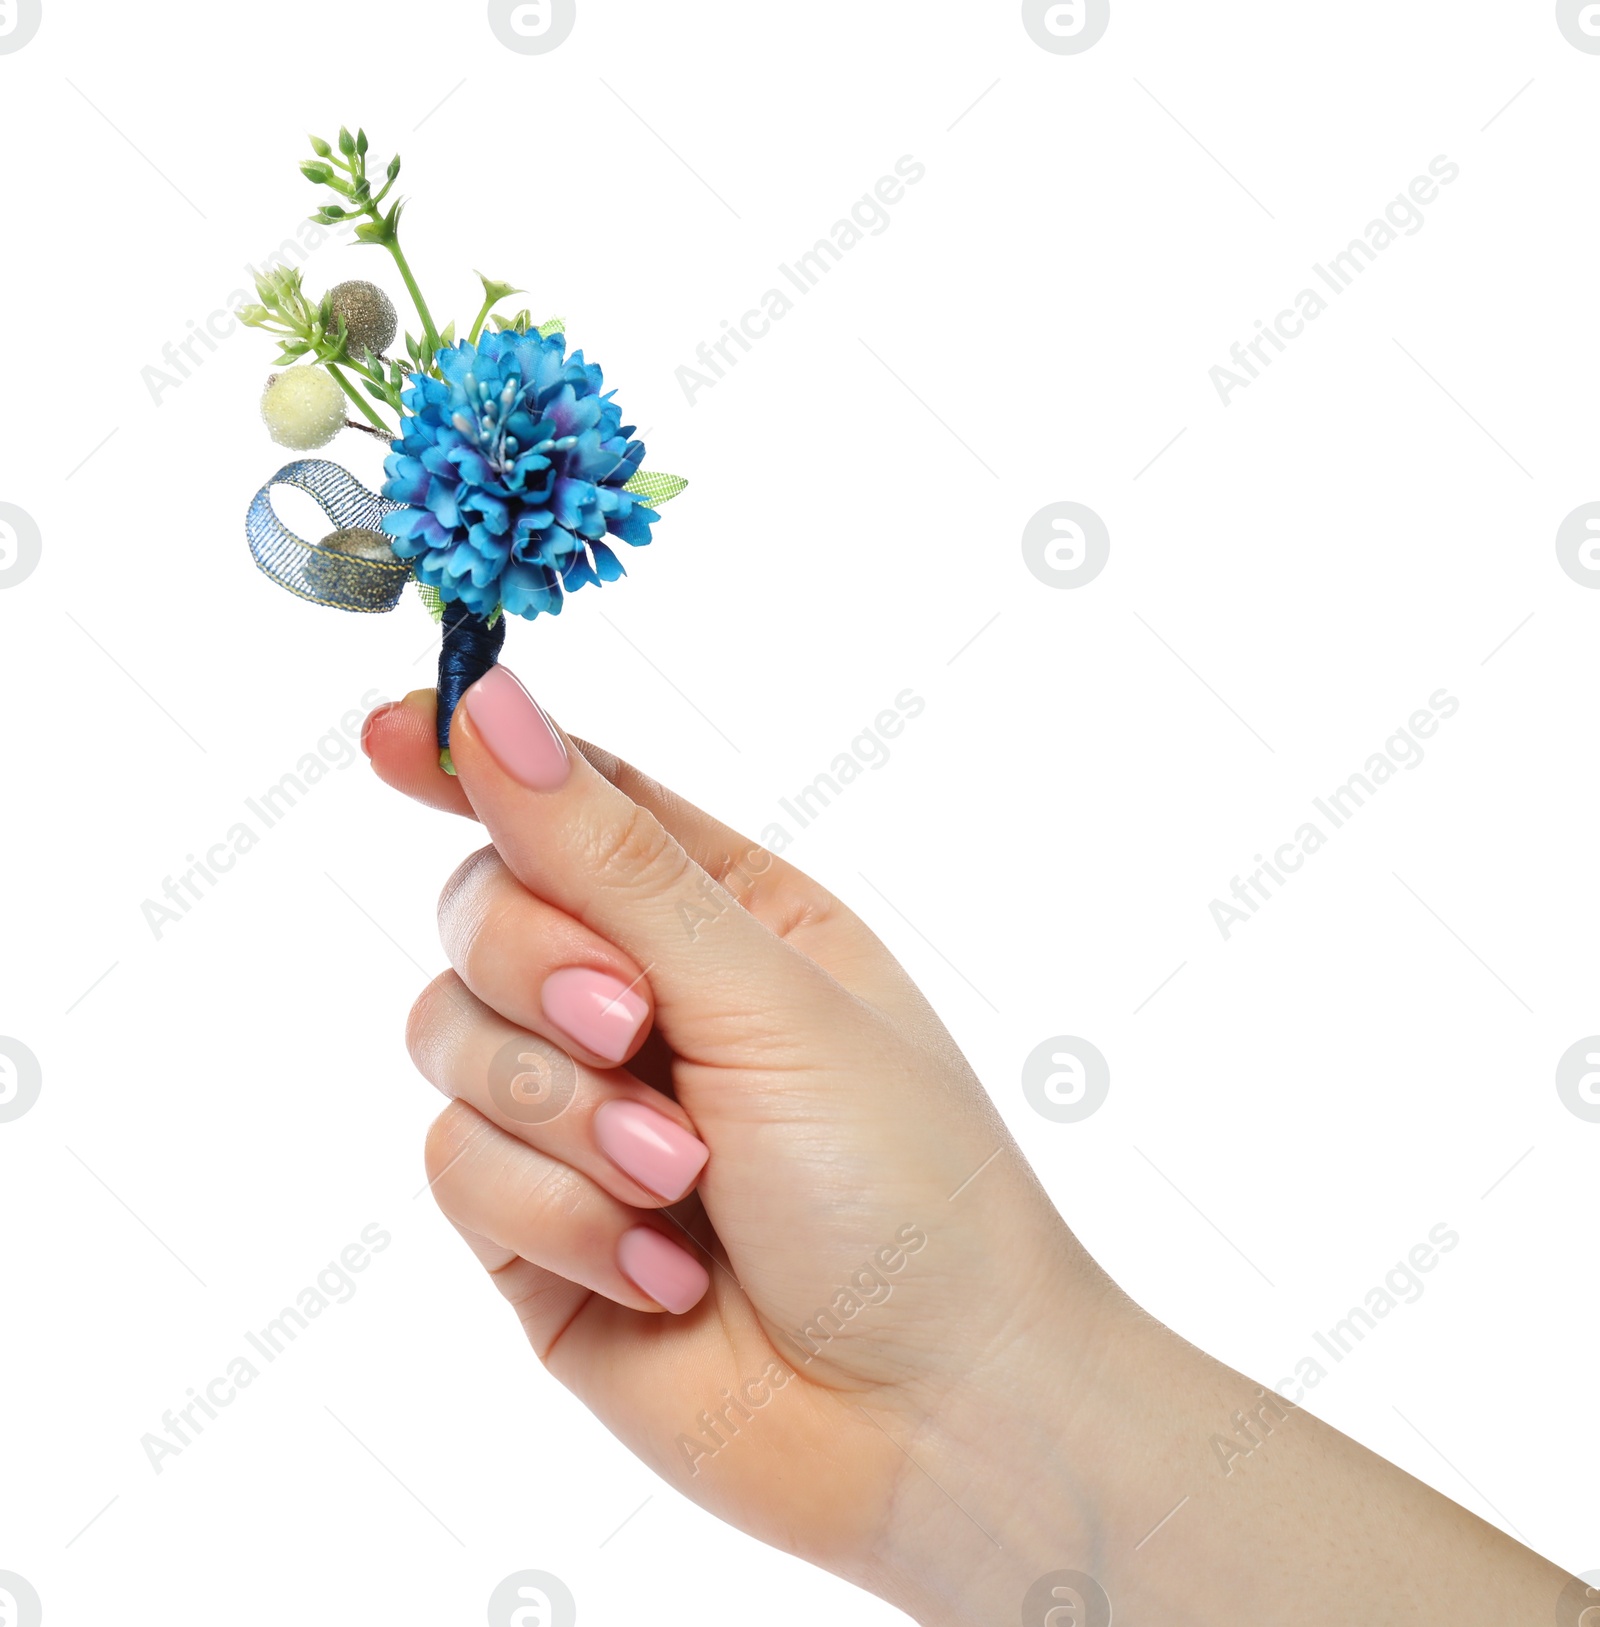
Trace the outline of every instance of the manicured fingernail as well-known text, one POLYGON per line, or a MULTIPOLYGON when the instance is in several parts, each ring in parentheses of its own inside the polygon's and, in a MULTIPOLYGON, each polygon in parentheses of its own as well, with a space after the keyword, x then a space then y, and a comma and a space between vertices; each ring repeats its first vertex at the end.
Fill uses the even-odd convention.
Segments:
POLYGON ((542 1010, 547 1019, 569 1037, 606 1061, 620 1062, 627 1053, 648 1013, 648 1003, 632 988, 609 974, 589 968, 576 967, 558 970, 545 979, 541 993, 542 1010))
POLYGON ((666 1116, 636 1101, 612 1101, 600 1106, 594 1118, 595 1136, 600 1149, 626 1174, 662 1198, 675 1202, 685 1195, 707 1162, 709 1150, 703 1143, 666 1116))
POLYGON ((707 1271, 684 1250, 651 1227, 639 1226, 625 1233, 619 1241, 617 1256, 619 1268, 643 1292, 671 1313, 680 1314, 692 1308, 705 1294, 710 1280, 707 1271))
POLYGON ((554 790, 564 783, 571 767, 564 743, 527 691, 507 668, 497 665, 468 689, 462 702, 489 751, 507 774, 531 790, 554 790))

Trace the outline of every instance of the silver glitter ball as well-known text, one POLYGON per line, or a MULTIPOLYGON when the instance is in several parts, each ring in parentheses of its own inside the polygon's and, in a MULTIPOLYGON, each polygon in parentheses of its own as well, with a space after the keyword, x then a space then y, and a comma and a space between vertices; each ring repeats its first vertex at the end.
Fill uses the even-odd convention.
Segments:
POLYGON ((410 568, 394 554, 390 538, 379 532, 363 528, 338 529, 307 550, 302 562, 297 590, 318 602, 336 605, 347 610, 381 611, 391 608, 396 593, 396 575, 405 575, 410 568))
POLYGON ((344 528, 331 533, 317 544, 320 549, 378 563, 394 563, 396 558, 390 538, 383 533, 363 528, 344 528))
POLYGON ((329 329, 336 332, 341 316, 346 325, 348 347, 355 357, 369 352, 375 355, 382 355, 394 341, 398 326, 397 314, 394 306, 382 289, 369 281, 353 280, 341 283, 329 291, 329 329))

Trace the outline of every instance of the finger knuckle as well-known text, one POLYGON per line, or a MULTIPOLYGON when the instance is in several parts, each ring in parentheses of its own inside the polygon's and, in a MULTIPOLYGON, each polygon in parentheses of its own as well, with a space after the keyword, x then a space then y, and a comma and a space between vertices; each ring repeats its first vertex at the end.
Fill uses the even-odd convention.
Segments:
POLYGON ((414 1002, 407 1016, 405 1036, 408 1053, 420 1073, 430 1080, 438 1075, 440 1059, 449 1045, 460 1007, 463 984, 452 969, 441 974, 425 987, 414 1002))
POLYGON ((479 1135, 483 1121, 462 1103, 454 1101, 430 1124, 424 1143, 424 1165, 430 1186, 443 1207, 448 1194, 445 1184, 452 1170, 458 1166, 479 1135))
POLYGON ((482 910, 484 897, 503 868, 503 862, 492 845, 468 855, 447 879, 440 893, 437 908, 437 921, 441 941, 448 951, 465 930, 469 930, 482 910))
POLYGON ((631 892, 659 891, 682 876, 687 861, 680 846, 650 812, 634 804, 620 820, 594 831, 589 856, 590 873, 600 886, 631 892))
POLYGON ((526 912, 527 897, 519 889, 487 891, 479 897, 474 908, 457 918, 445 945, 449 958, 468 988, 480 991, 490 998, 506 990, 508 969, 525 964, 534 945, 526 912))
POLYGON ((844 918, 848 915, 841 903, 819 883, 777 859, 769 850, 753 844, 721 857, 707 868, 715 881, 726 890, 743 909, 765 922, 778 938, 786 939, 803 927, 814 927, 844 918))

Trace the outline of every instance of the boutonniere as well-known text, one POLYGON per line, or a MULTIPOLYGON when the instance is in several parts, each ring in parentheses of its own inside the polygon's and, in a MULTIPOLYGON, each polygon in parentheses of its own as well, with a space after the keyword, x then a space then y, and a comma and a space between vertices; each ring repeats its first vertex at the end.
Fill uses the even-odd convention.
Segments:
POLYGON ((498 660, 508 618, 560 613, 567 594, 624 575, 617 548, 649 545, 660 505, 684 490, 684 479, 642 469, 645 452, 594 364, 567 350, 564 323, 501 310, 519 289, 481 275, 482 300, 464 338, 452 320, 440 331, 400 244, 403 199, 389 201, 402 167, 396 155, 376 190, 368 172, 368 137, 342 128, 336 145, 312 136, 313 158, 300 165, 307 179, 335 194, 310 217, 323 226, 353 225, 356 241, 387 250, 421 330, 403 333, 390 296, 375 282, 350 280, 314 296, 296 268, 276 268, 257 279, 258 303, 243 308, 240 320, 277 338, 281 371, 270 377, 260 406, 272 439, 295 452, 314 452, 348 429, 376 435, 390 445, 381 492, 373 493, 336 462, 306 457, 285 465, 257 494, 247 515, 247 537, 256 564, 279 585, 313 602, 355 612, 391 611, 412 579, 442 631, 438 686, 438 744, 448 773, 450 721, 463 692, 498 660), (272 493, 279 485, 301 489, 316 499, 333 528, 317 542, 297 537, 273 510, 272 493))

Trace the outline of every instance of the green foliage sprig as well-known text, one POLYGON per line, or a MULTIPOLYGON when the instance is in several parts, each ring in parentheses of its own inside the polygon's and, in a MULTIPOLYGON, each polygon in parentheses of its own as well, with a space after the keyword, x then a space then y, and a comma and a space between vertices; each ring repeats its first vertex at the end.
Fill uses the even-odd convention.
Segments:
POLYGON ((317 158, 303 162, 300 169, 310 182, 328 187, 351 204, 349 208, 338 202, 324 204, 311 218, 323 224, 337 224, 350 219, 359 220, 354 233, 359 241, 384 247, 392 256, 417 310, 429 362, 444 343, 400 245, 399 227, 406 200, 397 197, 386 213, 382 206, 400 175, 401 159, 397 153, 389 162, 382 188, 374 195, 367 173, 368 138, 362 128, 353 137, 347 128, 340 127, 337 154, 328 142, 312 135, 309 139, 317 158))
POLYGON ((350 352, 343 318, 334 323, 327 296, 314 305, 304 292, 300 269, 280 266, 256 277, 256 291, 260 304, 244 306, 239 313, 241 322, 273 334, 279 341, 278 365, 289 366, 304 358, 326 367, 371 425, 387 434, 393 432, 389 423, 377 414, 346 377, 346 369, 360 375, 368 394, 400 414, 404 374, 398 363, 350 352))
MULTIPOLYGON (((400 243, 400 224, 407 200, 397 196, 388 202, 402 170, 398 153, 387 163, 382 184, 376 191, 368 171, 369 142, 365 130, 341 127, 335 144, 313 135, 308 138, 315 156, 300 163, 301 173, 315 185, 326 187, 335 195, 308 217, 318 225, 335 226, 355 222, 354 235, 359 242, 384 248, 393 260, 415 308, 422 335, 404 334, 405 360, 351 350, 343 317, 334 315, 328 295, 315 302, 304 291, 300 270, 281 266, 256 278, 257 303, 243 307, 239 320, 272 334, 279 342, 278 364, 286 367, 305 360, 326 368, 372 427, 388 437, 398 432, 370 403, 375 402, 402 416, 401 395, 408 373, 438 374, 436 355, 457 342, 454 320, 439 330, 400 243), (363 388, 358 391, 348 375, 357 375, 363 388)), ((475 344, 491 317, 499 330, 530 331, 532 315, 525 309, 508 318, 493 313, 496 304, 521 290, 478 273, 485 295, 467 339, 475 344)))

